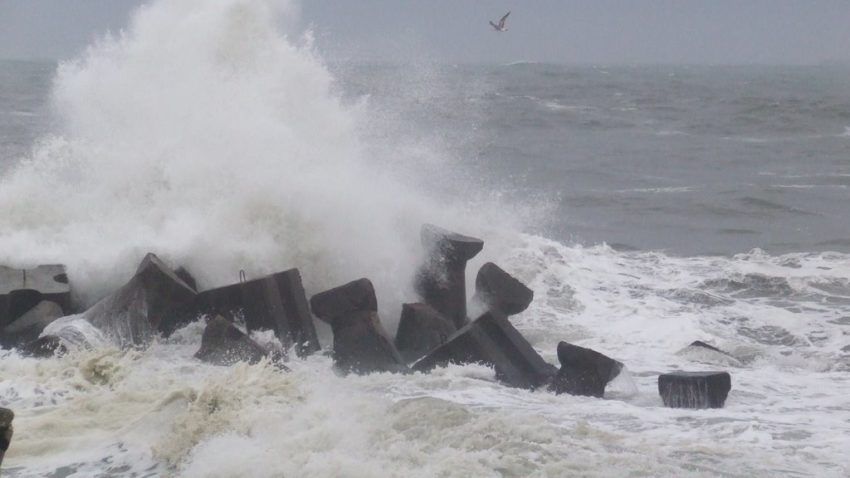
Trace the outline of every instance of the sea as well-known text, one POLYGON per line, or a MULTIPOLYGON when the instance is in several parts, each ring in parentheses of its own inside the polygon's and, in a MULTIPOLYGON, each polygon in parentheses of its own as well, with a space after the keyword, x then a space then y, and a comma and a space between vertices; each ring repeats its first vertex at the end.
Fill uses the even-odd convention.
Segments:
MULTIPOLYGON (((2 465, 3 478, 46 477, 843 477, 850 476, 850 107, 850 67, 837 65, 787 66, 567 65, 520 61, 502 64, 388 63, 326 57, 311 35, 281 30, 279 2, 264 0, 156 0, 134 13, 125 31, 100 37, 77 56, 58 62, 0 61, 0 265, 66 264, 76 303, 85 308, 126 282, 147 251, 193 272, 202 289, 293 267, 301 270, 308 296, 364 276, 375 284, 383 327, 394 334, 402 303, 418 301, 411 280, 422 258, 419 229, 426 222, 485 240, 484 250, 466 266, 469 295, 479 266, 493 261, 535 290, 531 307, 510 320, 546 361, 558 366, 556 347, 560 340, 591 348, 626 364, 601 399, 508 388, 484 365, 451 365, 428 374, 343 376, 332 369, 330 328, 317 321, 323 353, 289 360, 286 374, 268 363, 219 367, 194 360, 205 324, 201 319, 143 349, 123 350, 107 341, 51 359, 24 358, 14 350, 0 350, 0 406, 15 410, 15 434, 2 465), (677 371, 729 371, 733 385, 723 409, 665 409, 657 391, 657 375, 677 371), (686 349, 696 339, 718 347, 729 355, 686 349)), ((269 332, 253 336, 268 347, 281 347, 269 332)))

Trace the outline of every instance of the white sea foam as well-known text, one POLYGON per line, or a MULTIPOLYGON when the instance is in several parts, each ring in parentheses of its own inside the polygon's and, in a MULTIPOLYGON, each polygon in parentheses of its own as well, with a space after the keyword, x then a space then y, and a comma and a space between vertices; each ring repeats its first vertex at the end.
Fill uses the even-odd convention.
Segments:
POLYGON ((556 364, 556 343, 565 339, 603 352, 627 364, 604 400, 511 389, 497 383, 492 369, 478 365, 446 367, 428 374, 337 377, 325 354, 291 362, 292 373, 282 373, 269 364, 213 367, 193 359, 204 324, 194 323, 141 351, 119 351, 90 338, 98 336, 71 316, 51 326, 64 338, 86 338, 65 357, 37 360, 0 350, 0 404, 16 410, 16 434, 4 461, 4 477, 35 477, 57 472, 73 476, 302 477, 374 476, 848 476, 846 438, 850 432, 850 389, 847 329, 850 325, 850 255, 834 253, 771 255, 757 250, 732 257, 676 257, 657 252, 618 252, 606 246, 580 247, 516 233, 510 222, 478 206, 445 207, 402 179, 391 158, 367 158, 361 151, 393 149, 363 144, 357 133, 369 112, 342 106, 333 92, 333 81, 308 45, 296 46, 273 29, 278 4, 258 0, 158 1, 140 11, 127 33, 94 46, 83 60, 63 66, 56 81, 55 103, 65 129, 40 143, 32 159, 0 184, 0 262, 68 262, 74 284, 91 298, 121 282, 149 248, 193 269, 207 285, 234 280, 239 267, 254 273, 297 265, 314 289, 364 275, 372 277, 384 302, 411 300, 406 281, 416 260, 418 223, 430 220, 484 236, 486 251, 468 267, 472 271, 491 258, 535 290, 532 307, 512 320, 548 362, 556 364), (675 369, 706 370, 720 367, 730 370, 734 384, 725 409, 696 411, 663 409, 657 393, 657 374, 675 369), (694 339, 712 343, 736 357, 729 361, 677 353, 694 339))
POLYGON ((337 377, 331 370, 330 358, 319 355, 289 363, 293 373, 281 373, 268 364, 216 368, 192 360, 203 326, 191 325, 145 351, 82 350, 58 359, 37 361, 6 352, 0 361, 0 397, 18 412, 16 437, 5 464, 10 476, 39 476, 60 466, 70 466, 83 474, 119 470, 192 477, 279 476, 622 476, 624 472, 664 476, 768 475, 843 476, 850 465, 844 450, 850 395, 844 334, 850 309, 849 257, 834 253, 770 256, 758 250, 730 258, 676 258, 657 253, 618 252, 606 247, 569 247, 533 236, 522 236, 497 261, 536 290, 532 307, 512 320, 549 362, 557 363, 554 346, 562 339, 599 350, 626 363, 629 370, 610 386, 605 400, 512 389, 497 384, 492 370, 482 366, 451 366, 428 374, 337 377), (731 372, 734 386, 724 409, 701 411, 664 409, 657 394, 656 374, 677 369, 708 370, 720 367, 731 372), (681 348, 696 339, 715 344, 741 359, 721 362, 678 353, 681 348), (798 340, 775 344, 775 329, 743 336, 741 327, 756 331, 765 326, 781 327, 798 340), (784 279, 781 285, 754 279, 754 275, 784 279))

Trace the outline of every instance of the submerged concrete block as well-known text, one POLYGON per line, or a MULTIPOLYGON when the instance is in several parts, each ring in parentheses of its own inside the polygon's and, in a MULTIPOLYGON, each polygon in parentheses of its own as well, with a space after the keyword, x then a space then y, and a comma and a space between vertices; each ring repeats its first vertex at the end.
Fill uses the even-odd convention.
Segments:
POLYGON ((467 312, 465 271, 466 263, 483 249, 483 240, 451 232, 433 225, 427 224, 421 228, 421 240, 427 255, 425 262, 418 272, 415 281, 415 288, 425 303, 452 320, 458 329, 468 323, 467 312))
POLYGON ((705 342, 701 341, 694 341, 685 349, 698 350, 706 350, 715 353, 723 355, 737 361, 738 359, 732 355, 727 352, 709 344, 705 342))
POLYGON ((258 362, 269 354, 265 349, 237 328, 228 320, 221 316, 217 316, 209 321, 203 333, 201 347, 194 356, 202 361, 218 365, 231 365, 238 362, 245 362, 253 364, 258 362))
POLYGON ((727 353, 709 344, 702 341, 693 341, 688 347, 702 348, 721 353, 729 355, 727 353))
POLYGON ((490 310, 496 310, 508 316, 517 314, 527 309, 533 299, 533 291, 512 276, 496 265, 488 262, 479 269, 475 282, 476 292, 475 297, 490 310))
POLYGON ((334 337, 333 356, 336 367, 344 373, 368 374, 374 372, 407 372, 409 369, 381 324, 377 311, 377 301, 372 283, 367 279, 363 278, 333 289, 314 295, 310 300, 311 307, 316 316, 331 325, 334 337))
POLYGON ((0 328, 4 327, 44 300, 53 302, 59 305, 66 314, 71 313, 71 300, 69 280, 64 265, 41 265, 31 269, 17 269, 4 266, 0 266, 0 328))
POLYGON ((446 342, 451 335, 457 332, 453 322, 426 304, 414 303, 412 304, 403 304, 401 316, 395 340, 395 346, 408 363, 415 361, 446 342))
POLYGON ((692 361, 715 364, 719 366, 742 366, 742 361, 738 357, 734 356, 727 352, 707 343, 700 341, 695 341, 676 353, 683 356, 692 361))
POLYGON ((1 466, 6 451, 8 450, 13 434, 13 428, 14 412, 9 409, 0 407, 0 464, 1 466))
POLYGON ((370 311, 361 311, 350 315, 346 319, 335 322, 332 327, 334 339, 333 354, 334 361, 337 368, 346 373, 367 374, 375 372, 382 372, 405 373, 409 371, 405 361, 394 346, 391 339, 382 326, 378 314, 370 311))
POLYGON ((494 367, 497 379, 510 386, 532 389, 547 383, 556 372, 556 368, 543 360, 540 356, 518 331, 513 327, 505 316, 499 312, 489 311, 458 331, 444 344, 413 365, 413 369, 419 371, 428 371, 438 366, 444 366, 450 363, 464 364, 480 363, 494 367))
POLYGON ((731 388, 731 375, 727 372, 719 371, 715 372, 677 372, 660 375, 658 379, 658 387, 664 406, 672 408, 690 408, 694 409, 713 408, 722 408, 731 388))
POLYGON ((0 345, 7 347, 14 347, 37 339, 45 327, 55 320, 64 315, 62 308, 56 303, 49 301, 41 301, 37 305, 9 324, 0 331, 0 345))
POLYGON ((621 372, 623 364, 596 351, 564 342, 559 342, 557 351, 559 360, 561 364, 561 368, 552 380, 549 389, 557 394, 567 393, 573 395, 591 396, 600 398, 604 397, 605 386, 621 372))

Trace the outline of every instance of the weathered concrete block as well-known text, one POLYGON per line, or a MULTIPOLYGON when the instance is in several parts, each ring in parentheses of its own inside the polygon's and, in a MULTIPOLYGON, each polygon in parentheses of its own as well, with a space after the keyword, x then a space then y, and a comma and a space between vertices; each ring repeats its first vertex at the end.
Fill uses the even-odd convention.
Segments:
POLYGON ((693 341, 689 346, 689 347, 706 349, 711 351, 727 355, 729 354, 707 343, 700 341, 693 341))
POLYGON ((701 341, 694 341, 684 350, 702 350, 711 352, 722 355, 737 362, 739 361, 736 357, 727 352, 709 344, 705 342, 701 341))
POLYGON ((233 320, 237 318, 243 319, 242 289, 241 284, 237 283, 202 291, 198 293, 190 309, 191 316, 188 321, 196 320, 199 315, 206 315, 210 317, 221 315, 226 318, 233 320))
POLYGON ((238 362, 247 362, 253 364, 258 362, 269 354, 265 349, 237 328, 228 320, 221 316, 217 316, 209 321, 203 333, 201 346, 195 357, 203 361, 217 365, 231 365, 238 362))
POLYGON ((82 314, 85 319, 121 346, 146 345, 155 333, 162 330, 173 330, 175 321, 180 317, 180 311, 194 300, 196 293, 154 254, 149 253, 142 261, 134 276, 119 290, 103 299, 82 314))
POLYGON ((248 331, 268 329, 274 332, 285 348, 293 346, 299 356, 308 355, 321 349, 298 269, 291 269, 257 279, 205 291, 199 293, 192 307, 192 320, 202 313, 209 316, 221 315, 232 320, 244 319, 248 331))
POLYGON ((741 359, 727 352, 702 341, 695 341, 683 349, 677 352, 678 355, 682 355, 693 361, 697 361, 707 363, 712 363, 724 366, 742 366, 741 359))
POLYGON ((337 321, 332 327, 334 338, 333 358, 337 368, 346 373, 367 374, 375 372, 382 372, 405 373, 409 371, 405 361, 394 346, 390 338, 380 323, 380 318, 376 312, 360 311, 349 316, 344 320, 337 321))
POLYGON ((0 464, 1 466, 6 451, 8 450, 13 434, 13 426, 14 414, 12 410, 5 408, 0 408, 0 464))
POLYGON ((467 312, 465 272, 466 263, 483 249, 483 240, 451 232, 433 225, 425 224, 421 230, 421 239, 427 255, 426 261, 420 269, 415 280, 415 288, 425 303, 452 320, 458 329, 468 323, 467 312))
POLYGON ((677 372, 660 375, 658 379, 658 389, 665 407, 678 408, 691 408, 695 409, 712 408, 722 408, 731 388, 731 377, 728 372, 677 372))
POLYGON ((476 293, 475 297, 490 310, 496 310, 508 316, 517 314, 527 309, 533 299, 533 291, 496 265, 492 263, 486 263, 479 270, 475 281, 476 293))
POLYGON ((36 340, 44 328, 55 320, 64 315, 62 308, 56 303, 49 301, 41 301, 37 305, 9 324, 0 331, 0 345, 7 347, 12 347, 36 340))
POLYGON ((362 278, 343 285, 315 295, 309 300, 313 313, 322 320, 332 325, 336 320, 344 320, 354 313, 364 311, 377 312, 378 308, 376 295, 373 285, 369 279, 362 278))
POLYGON ((591 349, 581 347, 564 342, 559 342, 557 351, 559 360, 561 364, 561 368, 552 380, 549 389, 557 394, 567 393, 573 395, 591 396, 602 398, 607 384, 621 372, 623 364, 591 349))
POLYGON ((248 330, 272 329, 285 347, 294 346, 298 356, 306 356, 321 349, 298 269, 291 269, 242 284, 242 298, 246 323, 248 330))
POLYGON ((403 304, 402 312, 395 340, 395 345, 405 360, 410 363, 426 355, 427 353, 445 343, 456 331, 454 323, 426 304, 414 303, 412 304, 403 304))
POLYGON ((32 269, 16 269, 0 265, 0 328, 4 327, 44 300, 50 301, 59 305, 66 314, 71 312, 71 303, 70 286, 64 265, 41 265, 32 269))
POLYGON ((497 379, 510 386, 532 389, 547 383, 556 372, 556 368, 550 364, 546 363, 518 331, 513 327, 505 316, 498 312, 489 311, 458 331, 444 344, 431 352, 424 358, 413 365, 413 369, 419 371, 428 371, 438 366, 444 366, 449 363, 467 364, 472 363, 482 363, 494 367, 497 379))
POLYGON ((316 316, 331 325, 334 337, 333 356, 336 367, 346 373, 368 374, 374 372, 405 372, 409 370, 404 360, 396 349, 381 323, 377 311, 377 302, 373 286, 369 280, 364 278, 315 295, 310 300, 311 307, 316 316))

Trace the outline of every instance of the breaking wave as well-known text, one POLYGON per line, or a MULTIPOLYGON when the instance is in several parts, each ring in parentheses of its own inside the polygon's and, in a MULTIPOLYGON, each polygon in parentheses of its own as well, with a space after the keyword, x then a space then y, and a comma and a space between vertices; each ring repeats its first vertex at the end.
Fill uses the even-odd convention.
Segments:
POLYGON ((344 104, 335 90, 334 80, 312 48, 309 34, 293 38, 278 30, 279 19, 291 10, 289 2, 265 0, 160 1, 138 9, 126 31, 101 39, 79 59, 59 65, 52 101, 60 126, 55 135, 41 139, 31 156, 0 182, 0 262, 23 265, 50 262, 66 263, 75 286, 88 302, 128 278, 146 251, 155 251, 170 262, 185 265, 197 275, 203 287, 233 282, 242 268, 251 276, 295 266, 302 268, 308 288, 327 286, 364 276, 371 277, 380 293, 397 298, 404 295, 419 249, 418 229, 422 222, 435 222, 472 231, 489 224, 510 225, 508 213, 493 220, 499 208, 435 200, 424 185, 447 178, 426 178, 401 157, 368 157, 366 150, 404 154, 404 147, 367 148, 357 133, 359 123, 369 121, 368 107, 344 104))

